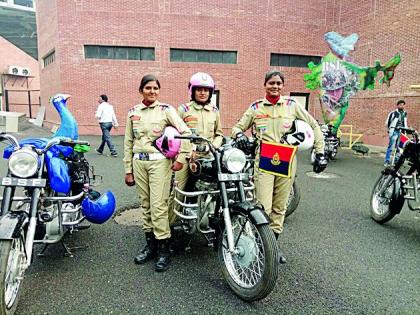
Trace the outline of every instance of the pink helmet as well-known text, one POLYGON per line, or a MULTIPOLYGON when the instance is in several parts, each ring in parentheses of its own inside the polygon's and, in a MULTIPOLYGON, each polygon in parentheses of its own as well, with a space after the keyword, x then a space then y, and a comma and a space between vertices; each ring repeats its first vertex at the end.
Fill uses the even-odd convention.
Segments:
POLYGON ((209 88, 210 92, 210 98, 215 88, 215 84, 214 81, 210 75, 206 73, 200 72, 194 74, 191 78, 188 86, 191 99, 193 99, 193 88, 200 87, 204 87, 209 88))
POLYGON ((164 131, 161 137, 160 137, 154 141, 154 145, 165 157, 170 158, 174 158, 179 153, 181 145, 181 140, 179 139, 175 139, 175 136, 179 136, 180 134, 177 129, 171 126, 167 126, 164 130, 164 131))

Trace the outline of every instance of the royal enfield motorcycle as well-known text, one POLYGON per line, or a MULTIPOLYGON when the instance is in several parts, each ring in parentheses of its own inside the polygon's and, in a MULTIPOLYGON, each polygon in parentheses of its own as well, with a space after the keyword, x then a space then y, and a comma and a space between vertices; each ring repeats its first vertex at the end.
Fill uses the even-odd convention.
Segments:
POLYGON ((194 157, 190 160, 191 180, 184 192, 174 185, 174 211, 178 218, 177 229, 188 235, 192 235, 197 232, 202 233, 208 241, 209 245, 214 247, 217 251, 223 275, 229 286, 240 298, 246 301, 256 301, 264 298, 274 289, 278 276, 278 263, 279 251, 274 234, 268 225, 270 221, 263 208, 254 201, 251 192, 255 189, 249 175, 245 169, 248 162, 244 152, 234 147, 233 139, 216 150, 211 142, 200 136, 179 136, 175 138, 190 140, 195 145, 207 144, 209 150, 207 154, 194 157))
MULTIPOLYGON (((320 125, 320 127, 324 137, 324 141, 325 145, 324 151, 325 157, 329 160, 335 160, 337 155, 338 149, 340 145, 340 138, 336 137, 338 136, 332 132, 333 127, 334 126, 326 124, 322 124, 324 125, 320 125)), ((313 149, 311 152, 311 164, 314 164, 315 160, 315 152, 313 149)))
POLYGON ((406 200, 410 210, 415 211, 420 211, 420 197, 419 199, 420 185, 419 177, 420 171, 420 145, 418 132, 410 128, 397 127, 400 131, 412 136, 412 139, 404 144, 402 155, 395 164, 384 169, 375 184, 371 195, 370 212, 372 219, 378 223, 382 224, 391 220, 396 215, 400 213, 406 200), (403 169, 407 170, 404 175, 403 169))
MULTIPOLYGON (((0 186, 4 187, 1 199, 0 236, 0 314, 13 314, 17 306, 24 274, 32 262, 34 254, 34 244, 40 244, 44 246, 38 255, 43 256, 46 249, 50 244, 60 243, 68 256, 72 255, 71 249, 66 246, 63 241, 64 236, 90 226, 83 220, 98 224, 103 223, 113 215, 115 208, 115 196, 109 191, 101 195, 91 187, 100 180, 84 156, 90 147, 88 142, 57 136, 50 139, 25 139, 19 142, 12 134, 0 133, 0 141, 10 144, 4 150, 3 157, 8 163, 8 169, 6 175, 0 178, 0 186)), ((67 99, 60 96, 56 99, 63 105, 67 99)))

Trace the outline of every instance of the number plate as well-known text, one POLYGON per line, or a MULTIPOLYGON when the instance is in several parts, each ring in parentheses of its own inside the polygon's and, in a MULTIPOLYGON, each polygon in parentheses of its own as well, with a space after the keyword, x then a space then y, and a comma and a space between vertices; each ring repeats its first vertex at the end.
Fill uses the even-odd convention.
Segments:
POLYGON ((31 187, 45 187, 46 185, 46 179, 24 179, 20 178, 4 177, 0 177, 0 186, 10 186, 31 187))
POLYGON ((237 173, 233 174, 219 174, 218 177, 219 181, 248 181, 249 179, 249 175, 246 173, 237 173))

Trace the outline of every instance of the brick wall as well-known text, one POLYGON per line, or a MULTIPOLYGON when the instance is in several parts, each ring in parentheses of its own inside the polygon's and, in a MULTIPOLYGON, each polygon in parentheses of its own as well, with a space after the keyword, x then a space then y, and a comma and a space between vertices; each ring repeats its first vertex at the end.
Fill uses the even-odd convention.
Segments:
MULTIPOLYGON (((0 37, 0 73, 4 73, 3 78, 4 89, 9 91, 9 111, 13 111, 25 113, 29 116, 28 90, 39 90, 40 86, 38 64, 37 60, 1 36, 0 37), (11 76, 7 75, 9 65, 25 67, 30 69, 31 73, 31 77, 11 76)), ((39 104, 39 92, 37 91, 31 93, 31 104, 39 104)), ((39 106, 34 105, 32 108, 32 114, 34 118, 39 106)), ((5 97, 3 94, 2 97, 3 110, 5 110, 5 97)))
MULTIPOLYGON (((365 39, 373 30, 364 30, 363 26, 372 28, 374 24, 361 21, 354 29, 349 24, 359 12, 377 12, 374 1, 368 1, 369 6, 364 6, 365 1, 360 1, 359 10, 351 11, 351 2, 290 0, 280 2, 266 1, 197 0, 183 1, 158 0, 152 1, 121 1, 77 0, 73 1, 55 0, 47 4, 38 0, 39 45, 41 57, 54 46, 56 50, 56 63, 42 70, 43 100, 60 90, 73 95, 70 106, 79 123, 81 133, 100 133, 94 118, 98 95, 104 93, 108 95, 110 103, 114 104, 120 124, 124 126, 128 109, 140 101, 138 90, 139 81, 145 73, 155 73, 162 83, 161 100, 176 105, 189 100, 187 84, 191 75, 199 70, 212 74, 220 91, 221 112, 224 126, 228 129, 233 125, 252 101, 264 95, 263 84, 264 73, 269 70, 270 53, 287 53, 317 55, 323 55, 329 50, 323 39, 323 34, 333 28, 344 33, 358 32, 361 37, 360 43, 366 45, 365 39), (83 44, 118 45, 155 47, 156 61, 136 61, 85 59, 83 44), (222 50, 234 50, 238 52, 238 63, 233 65, 198 63, 175 63, 169 61, 170 48, 222 50)), ((304 88, 303 75, 308 70, 299 68, 280 68, 286 75, 285 95, 291 92, 310 92, 304 88)), ((370 45, 376 50, 363 49, 355 57, 363 64, 367 62, 366 52, 385 60, 399 49, 389 48, 389 53, 382 52, 379 38, 370 45)), ((378 97, 396 97, 399 88, 408 84, 401 76, 394 86, 393 92, 380 89, 378 97)), ((310 102, 310 111, 320 118, 318 100, 311 91, 310 102)), ((364 92, 366 97, 377 97, 375 93, 364 92)), ((359 129, 359 123, 353 114, 351 118, 359 129)), ((352 103, 348 115, 354 112, 352 103)), ((119 133, 123 133, 124 128, 120 128, 119 133)), ((412 5, 403 1, 407 6, 412 5)))

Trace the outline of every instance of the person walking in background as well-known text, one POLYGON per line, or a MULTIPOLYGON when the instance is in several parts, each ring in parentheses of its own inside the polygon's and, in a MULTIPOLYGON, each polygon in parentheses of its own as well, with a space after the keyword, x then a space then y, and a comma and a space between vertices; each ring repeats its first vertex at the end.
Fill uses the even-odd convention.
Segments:
POLYGON ((389 142, 388 147, 386 152, 384 166, 386 167, 390 165, 391 159, 391 154, 394 147, 400 134, 400 130, 397 130, 396 127, 401 127, 408 128, 407 117, 407 112, 404 110, 405 106, 405 100, 398 100, 396 105, 397 109, 389 113, 386 122, 389 138, 389 142))
POLYGON ((99 120, 99 124, 102 132, 102 141, 100 145, 96 150, 97 153, 102 154, 105 146, 107 144, 112 155, 110 156, 117 157, 118 155, 112 142, 110 132, 113 127, 118 128, 118 122, 112 105, 108 103, 108 99, 107 95, 103 94, 98 98, 99 105, 96 112, 95 117, 99 120))

